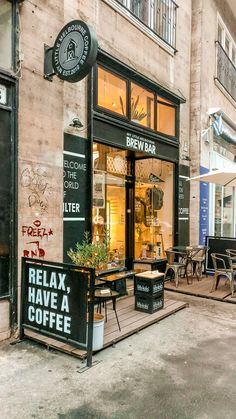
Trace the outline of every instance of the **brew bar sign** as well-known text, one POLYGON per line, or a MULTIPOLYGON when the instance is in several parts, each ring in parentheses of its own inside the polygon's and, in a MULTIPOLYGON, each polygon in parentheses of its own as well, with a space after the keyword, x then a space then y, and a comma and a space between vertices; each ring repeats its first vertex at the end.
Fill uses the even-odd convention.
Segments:
POLYGON ((43 333, 58 336, 74 341, 79 342, 82 346, 86 344, 86 300, 88 283, 86 274, 67 269, 63 269, 51 266, 44 265, 40 266, 32 263, 27 263, 25 268, 24 289, 24 305, 23 322, 24 326, 32 327, 39 330, 43 333))
POLYGON ((74 20, 65 25, 57 36, 53 49, 52 58, 52 64, 55 72, 60 79, 70 82, 77 82, 84 78, 90 71, 96 60, 98 46, 95 32, 92 28, 82 21, 78 20, 74 20))

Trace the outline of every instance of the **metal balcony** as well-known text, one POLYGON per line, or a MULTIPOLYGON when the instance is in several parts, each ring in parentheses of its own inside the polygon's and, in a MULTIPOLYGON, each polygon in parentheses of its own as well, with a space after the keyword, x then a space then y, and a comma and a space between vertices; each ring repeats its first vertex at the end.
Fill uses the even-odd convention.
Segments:
POLYGON ((161 39, 175 50, 176 50, 176 18, 178 5, 172 0, 115 0, 120 4, 126 9, 134 16, 146 26, 150 29, 161 39))

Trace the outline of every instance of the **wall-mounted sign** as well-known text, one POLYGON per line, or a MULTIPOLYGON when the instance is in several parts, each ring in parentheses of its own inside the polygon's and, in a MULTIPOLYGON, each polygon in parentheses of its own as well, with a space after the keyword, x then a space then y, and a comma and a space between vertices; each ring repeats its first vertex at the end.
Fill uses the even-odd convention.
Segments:
POLYGON ((6 86, 2 85, 0 85, 0 104, 6 105, 7 101, 7 90, 6 86))
MULTIPOLYGON (((205 245, 206 236, 208 236, 209 232, 209 183, 204 182, 200 182, 200 220, 199 225, 200 223, 199 234, 199 244, 204 245, 205 245)), ((200 167, 200 174, 204 174, 208 172, 210 170, 206 168, 201 166, 200 167)))
POLYGON ((53 49, 52 60, 53 67, 55 72, 60 79, 70 82, 77 82, 84 78, 90 71, 96 59, 98 46, 95 32, 92 28, 82 21, 78 20, 74 20, 65 25, 57 36, 53 49))
POLYGON ((64 231, 63 239, 64 255, 64 262, 70 262, 67 252, 71 247, 74 248, 75 244, 82 241, 84 237, 84 232, 89 229, 90 210, 91 200, 91 186, 89 180, 90 168, 89 142, 87 139, 75 136, 65 133, 64 136, 64 190, 63 211, 64 231))
POLYGON ((126 146, 131 149, 134 150, 147 153, 147 154, 156 155, 157 153, 155 142, 146 138, 139 136, 141 135, 131 133, 127 133, 126 138, 126 146))
POLYGON ((189 190, 190 186, 186 179, 189 178, 189 166, 179 165, 179 179, 178 202, 178 215, 179 237, 179 244, 189 245, 189 190))

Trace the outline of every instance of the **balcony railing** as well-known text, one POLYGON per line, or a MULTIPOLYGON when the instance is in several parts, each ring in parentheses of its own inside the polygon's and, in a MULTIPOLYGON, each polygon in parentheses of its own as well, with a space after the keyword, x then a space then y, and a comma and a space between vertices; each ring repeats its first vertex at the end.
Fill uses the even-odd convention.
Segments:
POLYGON ((236 101, 236 68, 235 66, 226 53, 219 42, 217 40, 216 44, 217 54, 217 74, 216 78, 221 84, 231 97, 236 101))
POLYGON ((172 0, 115 0, 119 3, 125 8, 134 16, 146 26, 150 29, 160 38, 174 49, 176 49, 176 18, 178 5, 172 0))

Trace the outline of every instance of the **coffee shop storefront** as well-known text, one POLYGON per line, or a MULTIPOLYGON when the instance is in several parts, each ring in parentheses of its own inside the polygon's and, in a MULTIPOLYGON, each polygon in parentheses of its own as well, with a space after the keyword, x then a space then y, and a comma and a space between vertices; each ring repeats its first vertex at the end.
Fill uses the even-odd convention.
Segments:
POLYGON ((92 208, 92 223, 93 241, 103 240, 105 230, 109 233, 110 242, 109 251, 110 266, 125 266, 129 269, 135 268, 148 269, 156 269, 164 270, 165 249, 176 243, 178 234, 178 222, 177 218, 178 208, 177 189, 179 150, 179 110, 181 98, 163 89, 144 77, 104 54, 100 53, 93 73, 92 80, 95 94, 91 98, 91 120, 93 189, 92 208))

